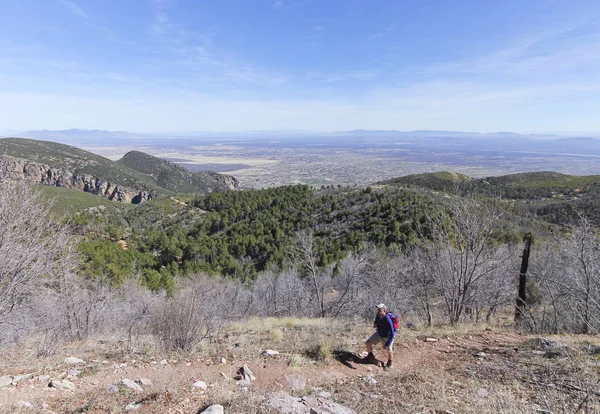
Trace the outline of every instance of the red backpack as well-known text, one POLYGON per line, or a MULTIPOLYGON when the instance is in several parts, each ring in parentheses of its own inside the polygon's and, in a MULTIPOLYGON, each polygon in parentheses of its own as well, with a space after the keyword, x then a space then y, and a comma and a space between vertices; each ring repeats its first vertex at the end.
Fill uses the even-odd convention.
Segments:
POLYGON ((398 316, 390 312, 387 312, 387 314, 390 318, 392 322, 394 329, 394 331, 397 331, 399 327, 399 320, 398 316))

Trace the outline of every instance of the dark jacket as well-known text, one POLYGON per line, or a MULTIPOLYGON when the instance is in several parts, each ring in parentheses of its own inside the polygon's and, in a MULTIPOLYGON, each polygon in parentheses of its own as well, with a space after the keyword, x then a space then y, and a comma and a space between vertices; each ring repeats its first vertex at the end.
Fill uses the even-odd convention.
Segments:
POLYGON ((395 331, 393 325, 392 321, 387 312, 383 318, 379 318, 379 315, 376 315, 374 325, 376 327, 379 337, 383 338, 387 338, 387 341, 385 345, 387 348, 391 344, 394 338, 395 331))

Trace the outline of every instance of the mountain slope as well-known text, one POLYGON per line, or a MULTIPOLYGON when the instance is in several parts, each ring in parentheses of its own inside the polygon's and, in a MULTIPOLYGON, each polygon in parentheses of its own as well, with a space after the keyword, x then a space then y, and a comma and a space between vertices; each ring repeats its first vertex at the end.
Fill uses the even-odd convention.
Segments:
POLYGON ((149 176, 153 178, 159 186, 178 193, 206 193, 216 191, 224 191, 230 189, 238 189, 241 187, 239 181, 233 177, 207 171, 194 173, 172 162, 138 151, 130 151, 121 158, 117 163, 149 176))
POLYGON ((193 174, 173 164, 143 153, 137 152, 128 158, 137 169, 128 167, 127 162, 116 162, 72 146, 51 142, 17 138, 0 139, 0 178, 10 180, 22 180, 46 185, 76 189, 98 195, 116 201, 138 203, 148 200, 159 194, 170 195, 179 192, 200 194, 240 187, 239 183, 232 177, 222 176, 215 173, 193 174), (148 173, 140 170, 144 164, 149 169, 148 173))

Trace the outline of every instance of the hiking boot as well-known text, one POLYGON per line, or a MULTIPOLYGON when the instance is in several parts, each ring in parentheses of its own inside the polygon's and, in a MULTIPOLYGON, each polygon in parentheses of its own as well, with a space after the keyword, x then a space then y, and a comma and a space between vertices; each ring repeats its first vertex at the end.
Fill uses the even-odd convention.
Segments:
POLYGON ((377 360, 372 352, 369 352, 365 360, 370 363, 376 363, 377 361, 377 360))
POLYGON ((388 361, 384 367, 384 370, 388 370, 392 368, 392 360, 388 360, 388 361))

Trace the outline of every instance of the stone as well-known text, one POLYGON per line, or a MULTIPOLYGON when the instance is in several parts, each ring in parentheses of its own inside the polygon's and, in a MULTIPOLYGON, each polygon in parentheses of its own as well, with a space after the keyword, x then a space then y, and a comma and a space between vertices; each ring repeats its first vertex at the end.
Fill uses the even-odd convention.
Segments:
POLYGON ((106 390, 110 393, 118 393, 119 389, 118 389, 117 385, 113 384, 109 384, 106 388, 106 390))
POLYGON ((32 403, 25 401, 17 401, 14 405, 15 408, 26 408, 33 409, 34 407, 32 403))
POLYGON ((222 357, 220 359, 220 363, 222 364, 226 364, 227 361, 226 358, 222 357))
POLYGON ((121 384, 125 385, 125 386, 134 390, 138 392, 143 392, 143 389, 135 382, 129 379, 122 379, 121 382, 121 384))
POLYGON ((247 365, 244 365, 238 372, 241 377, 245 380, 252 381, 256 380, 256 378, 253 373, 247 365))
POLYGON ((485 352, 478 352, 475 356, 479 358, 484 358, 488 356, 485 352))
POLYGON ((11 377, 7 376, 4 376, 0 377, 0 388, 6 387, 12 384, 13 380, 11 377))
POLYGON ((247 387, 251 385, 251 381, 249 380, 242 379, 237 381, 237 385, 241 387, 247 387))
POLYGON ((330 399, 331 397, 331 393, 325 391, 321 391, 317 393, 317 395, 318 397, 326 399, 330 399))
POLYGON ((439 341, 435 338, 429 338, 429 337, 425 339, 425 342, 432 343, 438 342, 439 341))
POLYGON ((191 387, 198 388, 204 390, 208 389, 207 388, 207 384, 203 381, 197 381, 191 385, 193 386, 191 387))
POLYGON ((75 379, 79 378, 78 377, 81 373, 82 372, 76 369, 71 369, 67 371, 67 379, 71 380, 75 379))
POLYGON ((477 391, 477 395, 482 398, 488 397, 489 393, 489 391, 487 389, 483 388, 479 388, 477 391))
POLYGON ((63 362, 64 364, 69 365, 81 365, 87 363, 83 360, 75 357, 67 357, 63 362))
POLYGON ((298 391, 302 390, 306 387, 307 383, 306 377, 302 376, 285 376, 285 378, 288 384, 293 391, 298 391))
POLYGON ((159 361, 159 364, 164 366, 169 365, 168 361, 165 359, 163 359, 159 361))
POLYGON ((208 407, 200 413, 203 414, 224 414, 224 407, 218 404, 215 404, 208 407))
POLYGON ((67 379, 62 379, 64 380, 51 380, 49 384, 49 387, 54 388, 61 390, 73 390, 75 389, 75 385, 67 379))
POLYGON ((153 385, 152 381, 150 379, 144 378, 140 378, 137 382, 141 385, 148 386, 152 387, 153 385))
POLYGON ((125 411, 132 411, 137 410, 142 407, 142 403, 140 402, 132 402, 125 407, 125 411))
POLYGON ((17 375, 12 378, 12 383, 13 385, 17 385, 20 382, 26 379, 32 378, 34 374, 24 374, 20 375, 17 375))
POLYGON ((311 396, 306 396, 302 398, 296 398, 284 392, 278 392, 271 395, 266 404, 271 408, 279 411, 284 414, 311 414, 315 413, 324 414, 357 414, 351 409, 321 397, 311 396))
POLYGON ((364 381, 370 385, 374 385, 377 384, 377 380, 372 376, 370 375, 366 377, 365 376, 364 381))
POLYGON ((36 378, 39 382, 48 382, 50 379, 50 375, 41 375, 36 378))
POLYGON ((279 355, 279 352, 274 350, 270 350, 268 349, 263 351, 262 351, 261 355, 264 356, 274 356, 279 355))

